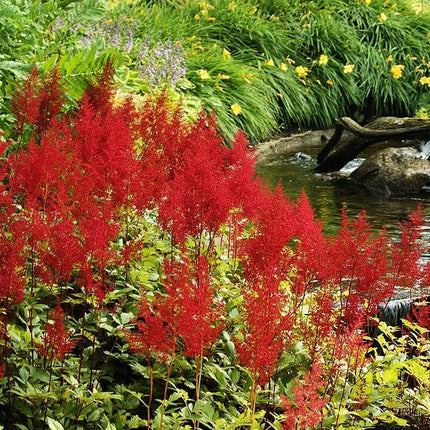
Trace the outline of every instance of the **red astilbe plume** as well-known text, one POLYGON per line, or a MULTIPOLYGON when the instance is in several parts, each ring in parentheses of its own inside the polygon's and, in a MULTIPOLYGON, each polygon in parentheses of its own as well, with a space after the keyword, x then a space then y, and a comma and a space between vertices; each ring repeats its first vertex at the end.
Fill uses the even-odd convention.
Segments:
POLYGON ((134 321, 136 328, 135 330, 128 330, 124 331, 124 335, 130 346, 132 352, 149 358, 153 355, 164 362, 168 361, 168 358, 173 356, 176 346, 177 340, 172 334, 169 326, 159 313, 156 304, 152 306, 145 297, 142 297, 138 307, 138 312, 134 321))
POLYGON ((391 296, 393 292, 393 284, 387 281, 387 276, 389 272, 389 250, 385 230, 376 235, 372 233, 371 227, 367 220, 365 212, 361 213, 355 220, 349 220, 344 210, 343 213, 340 231, 330 244, 328 258, 330 263, 328 267, 331 273, 327 273, 328 284, 334 285, 339 293, 340 307, 339 317, 345 324, 354 323, 359 319, 363 320, 374 315, 378 311, 378 307, 382 301, 391 296))
POLYGON ((411 310, 411 315, 407 318, 416 322, 419 326, 430 330, 430 305, 428 302, 428 297, 423 297, 417 301, 412 303, 411 310))
POLYGON ((240 241, 240 258, 243 265, 243 276, 246 282, 243 292, 244 299, 242 308, 244 324, 240 336, 236 342, 239 359, 251 372, 255 382, 259 385, 264 385, 270 378, 286 345, 285 340, 285 335, 291 328, 291 318, 285 308, 287 303, 287 291, 281 283, 285 279, 290 268, 291 250, 288 245, 297 232, 297 222, 294 215, 293 207, 278 186, 273 192, 266 187, 261 187, 259 193, 254 196, 255 205, 249 217, 249 221, 251 228, 251 236, 240 241))
POLYGON ((326 276, 327 256, 327 243, 322 231, 322 223, 315 219, 313 209, 304 191, 297 201, 294 207, 294 215, 297 224, 296 229, 297 238, 294 243, 293 254, 287 263, 288 265, 282 268, 283 273, 287 275, 290 283, 290 287, 293 294, 293 307, 299 306, 302 302, 307 294, 314 289, 316 284, 324 284, 326 276))
POLYGON ((66 331, 64 320, 64 313, 59 301, 58 300, 56 307, 51 313, 51 321, 47 322, 44 327, 45 331, 42 337, 42 344, 36 346, 41 356, 46 358, 51 361, 56 360, 61 361, 64 359, 65 355, 71 352, 77 340, 71 340, 72 333, 66 331))
POLYGON ((27 256, 25 250, 26 243, 23 233, 26 229, 26 222, 19 219, 14 214, 14 205, 12 200, 5 190, 4 185, 0 184, 0 303, 8 309, 10 304, 17 304, 24 298, 25 278, 25 264, 27 256))
MULTIPOLYGON (((93 284, 87 269, 87 261, 98 267, 94 271, 100 273, 110 264, 117 264, 116 255, 111 246, 120 230, 121 212, 124 205, 138 204, 141 209, 145 206, 141 199, 143 184, 141 177, 142 161, 135 156, 133 134, 127 119, 130 113, 130 105, 115 108, 110 100, 108 83, 109 71, 106 72, 97 92, 92 86, 80 103, 76 112, 63 115, 61 119, 54 117, 46 124, 43 135, 31 139, 26 149, 12 154, 8 162, 9 172, 8 191, 26 211, 40 212, 46 227, 53 233, 46 244, 38 248, 46 250, 38 256, 53 274, 64 280, 69 278, 72 270, 86 271, 80 278, 93 284)), ((36 74, 30 79, 36 81, 36 74)))
POLYGON ((18 132, 24 131, 25 125, 29 125, 34 126, 34 132, 38 137, 46 130, 51 120, 55 118, 61 111, 65 98, 59 83, 59 74, 56 69, 42 78, 37 68, 33 65, 28 78, 17 90, 12 101, 12 110, 16 117, 16 122, 15 126, 18 132))
POLYGON ((8 308, 10 304, 16 304, 23 300, 24 296, 25 278, 23 273, 26 259, 23 250, 24 245, 23 241, 19 238, 15 242, 15 238, 9 234, 9 232, 2 229, 0 232, 0 303, 2 303, 8 308))
POLYGON ((322 376, 323 372, 321 363, 315 362, 309 371, 303 375, 303 380, 295 379, 295 384, 292 388, 292 395, 293 399, 290 399, 285 396, 281 397, 284 410, 285 421, 282 425, 282 430, 298 430, 310 428, 315 428, 323 420, 323 410, 324 406, 328 401, 321 392, 325 382, 322 376))
POLYGON ((255 190, 250 184, 254 173, 253 168, 255 161, 247 147, 247 143, 243 133, 238 133, 231 143, 231 149, 224 144, 217 125, 215 117, 202 114, 192 125, 187 121, 180 107, 172 109, 165 93, 153 102, 149 102, 139 111, 140 117, 135 124, 135 134, 138 138, 140 155, 145 165, 142 174, 149 178, 147 186, 151 187, 155 185, 153 202, 159 207, 159 216, 162 226, 172 234, 174 242, 181 242, 186 235, 196 236, 205 231, 212 235, 217 233, 220 225, 227 221, 231 209, 242 207, 249 195, 250 190, 255 190))
POLYGON ((155 206, 165 198, 166 192, 165 188, 167 181, 175 178, 175 170, 183 155, 189 146, 188 138, 191 125, 185 120, 183 111, 180 106, 173 107, 166 92, 162 92, 155 100, 149 99, 133 113, 135 120, 131 122, 132 132, 135 140, 138 157, 142 164, 141 175, 148 200, 151 206, 155 206))
POLYGON ((186 257, 182 257, 182 261, 175 263, 165 262, 166 272, 166 279, 164 286, 167 295, 164 300, 164 306, 171 309, 169 316, 174 318, 169 322, 177 335, 182 339, 184 346, 182 354, 188 357, 198 357, 206 354, 219 335, 224 326, 223 321, 224 303, 216 297, 215 290, 211 282, 210 266, 205 256, 200 256, 195 260, 191 260, 186 257))
POLYGON ((296 234, 298 226, 292 205, 284 194, 280 184, 272 191, 266 186, 262 185, 250 199, 253 205, 253 209, 248 212, 249 220, 252 230, 252 236, 246 240, 241 241, 240 250, 240 256, 245 268, 244 274, 247 279, 251 279, 261 273, 267 273, 271 272, 280 276, 279 269, 281 260, 284 258, 287 245, 296 234))
POLYGON ((224 303, 216 297, 214 288, 210 282, 209 264, 205 256, 200 256, 194 261, 185 257, 179 262, 165 262, 166 279, 163 283, 165 291, 163 294, 159 293, 150 302, 143 296, 136 319, 137 333, 127 332, 126 337, 134 351, 145 354, 154 353, 165 358, 179 348, 179 338, 183 346, 182 355, 189 357, 198 357, 206 354, 218 336, 224 326, 223 321, 224 303))
POLYGON ((238 362, 247 367, 257 385, 264 386, 270 379, 279 362, 282 353, 288 346, 285 336, 291 328, 291 316, 284 310, 286 301, 285 293, 280 284, 280 280, 269 274, 264 274, 254 280, 248 291, 243 293, 243 326, 240 331, 240 335, 236 337, 235 342, 238 355, 238 362))
POLYGON ((416 211, 412 212, 406 220, 399 224, 401 229, 400 241, 394 241, 391 243, 392 253, 391 259, 392 261, 390 269, 391 273, 391 283, 395 285, 398 289, 402 288, 408 290, 421 285, 425 286, 429 284, 430 280, 428 269, 420 262, 420 258, 425 251, 429 249, 429 245, 424 242, 420 241, 422 230, 424 222, 420 205, 416 211))
MULTIPOLYGON (((159 203, 159 215, 162 226, 172 233, 175 241, 182 241, 186 235, 199 236, 206 230, 212 237, 218 233, 220 225, 227 221, 231 209, 242 206, 243 202, 239 197, 244 195, 237 180, 243 170, 246 176, 247 160, 242 161, 240 156, 246 157, 246 153, 240 148, 232 150, 223 145, 213 118, 201 117, 191 128, 186 137, 187 147, 182 151, 180 160, 177 164, 172 166, 169 179, 166 183, 166 195, 159 203)), ((235 144, 243 146, 243 141, 237 140, 235 144)))

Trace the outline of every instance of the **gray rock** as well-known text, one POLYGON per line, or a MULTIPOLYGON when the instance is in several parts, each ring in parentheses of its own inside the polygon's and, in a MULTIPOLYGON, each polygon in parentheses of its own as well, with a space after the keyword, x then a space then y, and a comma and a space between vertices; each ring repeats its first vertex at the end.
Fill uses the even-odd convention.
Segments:
POLYGON ((358 169, 351 173, 351 179, 355 182, 376 194, 395 195, 409 195, 419 193, 424 186, 430 182, 430 161, 422 159, 418 150, 411 147, 404 147, 400 148, 387 148, 377 152, 369 157, 358 169))

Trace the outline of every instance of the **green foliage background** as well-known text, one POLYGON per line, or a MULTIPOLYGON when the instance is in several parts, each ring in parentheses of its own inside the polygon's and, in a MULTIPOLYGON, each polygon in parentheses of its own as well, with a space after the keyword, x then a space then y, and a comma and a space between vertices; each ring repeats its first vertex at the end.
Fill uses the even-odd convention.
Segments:
MULTIPOLYGON (((143 96, 163 87, 166 82, 159 82, 156 89, 148 84, 148 77, 139 73, 139 56, 143 45, 150 43, 149 59, 156 44, 168 42, 179 45, 185 50, 186 72, 169 90, 178 101, 181 97, 190 114, 194 115, 201 109, 215 112, 224 133, 230 137, 240 126, 253 143, 294 128, 323 128, 332 126, 335 119, 347 114, 362 122, 381 115, 411 115, 428 105, 429 84, 420 83, 420 78, 430 76, 429 40, 430 15, 419 2, 371 0, 300 1, 282 0, 252 2, 248 0, 218 0, 201 2, 194 0, 160 1, 53 1, 3 0, 0 21, 0 110, 2 128, 7 131, 11 118, 8 103, 12 89, 35 62, 46 71, 58 66, 72 102, 81 95, 88 80, 110 60, 117 70, 117 83, 123 91, 143 96), (394 79, 391 69, 394 64, 404 66, 400 78, 394 79), (306 67, 306 77, 299 76, 295 67, 306 67), (344 73, 345 64, 355 65, 351 73, 344 73), (327 64, 321 64, 320 55, 327 56, 327 64), (241 112, 233 112, 232 105, 241 107, 241 112), (131 36, 133 48, 126 46, 131 36), (203 80, 201 71, 207 72, 203 80)), ((156 69, 163 67, 153 54, 152 60, 156 69)))

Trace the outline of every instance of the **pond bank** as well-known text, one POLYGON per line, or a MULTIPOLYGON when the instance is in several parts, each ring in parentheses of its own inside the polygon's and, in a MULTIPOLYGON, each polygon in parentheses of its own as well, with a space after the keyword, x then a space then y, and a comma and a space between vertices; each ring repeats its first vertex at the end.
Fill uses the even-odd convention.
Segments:
MULTIPOLYGON (((256 167, 257 174, 267 180, 270 185, 274 186, 280 181, 287 195, 293 200, 297 199, 304 189, 315 211, 316 217, 322 221, 325 229, 328 233, 337 231, 340 219, 341 208, 344 207, 351 217, 358 215, 362 210, 366 211, 370 223, 378 230, 385 226, 389 235, 397 237, 400 231, 399 222, 407 218, 410 213, 416 209, 419 203, 422 207, 422 211, 425 221, 423 232, 430 237, 430 192, 425 192, 411 196, 378 196, 372 195, 349 179, 349 174, 354 165, 340 173, 318 174, 314 172, 317 156, 334 132, 333 128, 323 130, 310 130, 284 137, 277 138, 260 144, 255 147, 257 160, 256 167)), ((357 165, 364 160, 353 160, 357 165)), ((348 139, 347 135, 343 138, 348 139)))

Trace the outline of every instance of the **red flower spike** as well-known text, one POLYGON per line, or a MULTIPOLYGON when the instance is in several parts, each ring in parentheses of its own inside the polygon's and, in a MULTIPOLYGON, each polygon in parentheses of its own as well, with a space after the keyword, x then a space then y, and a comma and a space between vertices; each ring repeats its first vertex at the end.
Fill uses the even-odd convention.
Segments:
POLYGON ((76 342, 71 340, 71 332, 66 332, 64 322, 64 313, 58 300, 56 308, 51 313, 52 322, 45 323, 45 332, 42 338, 42 345, 37 345, 37 348, 41 356, 48 358, 50 360, 55 360, 62 361, 66 354, 70 353, 76 342))
POLYGON ((325 383, 321 364, 316 361, 308 373, 304 374, 303 381, 296 379, 296 384, 292 389, 294 399, 291 400, 282 395, 282 405, 285 410, 284 412, 285 420, 282 426, 282 430, 296 430, 300 429, 313 428, 319 424, 323 420, 323 415, 322 411, 324 406, 328 401, 320 392, 325 383))
POLYGON ((63 91, 59 84, 59 74, 57 69, 46 76, 42 78, 37 68, 33 65, 28 78, 21 87, 19 87, 12 101, 13 112, 17 118, 16 125, 17 132, 23 132, 25 124, 34 126, 34 131, 37 136, 41 136, 48 127, 50 123, 61 111, 65 99, 63 91))
POLYGON ((136 330, 134 331, 129 330, 124 332, 125 337, 129 344, 132 352, 149 357, 153 355, 165 362, 172 356, 176 346, 176 339, 171 334, 168 326, 161 316, 157 312, 157 308, 153 309, 147 301, 142 297, 137 315, 135 320, 136 330))
POLYGON ((223 303, 216 300, 214 289, 210 282, 209 264, 205 256, 199 256, 195 262, 185 258, 179 263, 166 262, 167 278, 164 284, 167 295, 163 304, 171 309, 169 325, 174 328, 174 333, 181 337, 184 343, 183 355, 191 357, 197 357, 206 353, 217 339, 224 326, 222 321, 224 309, 223 303))

